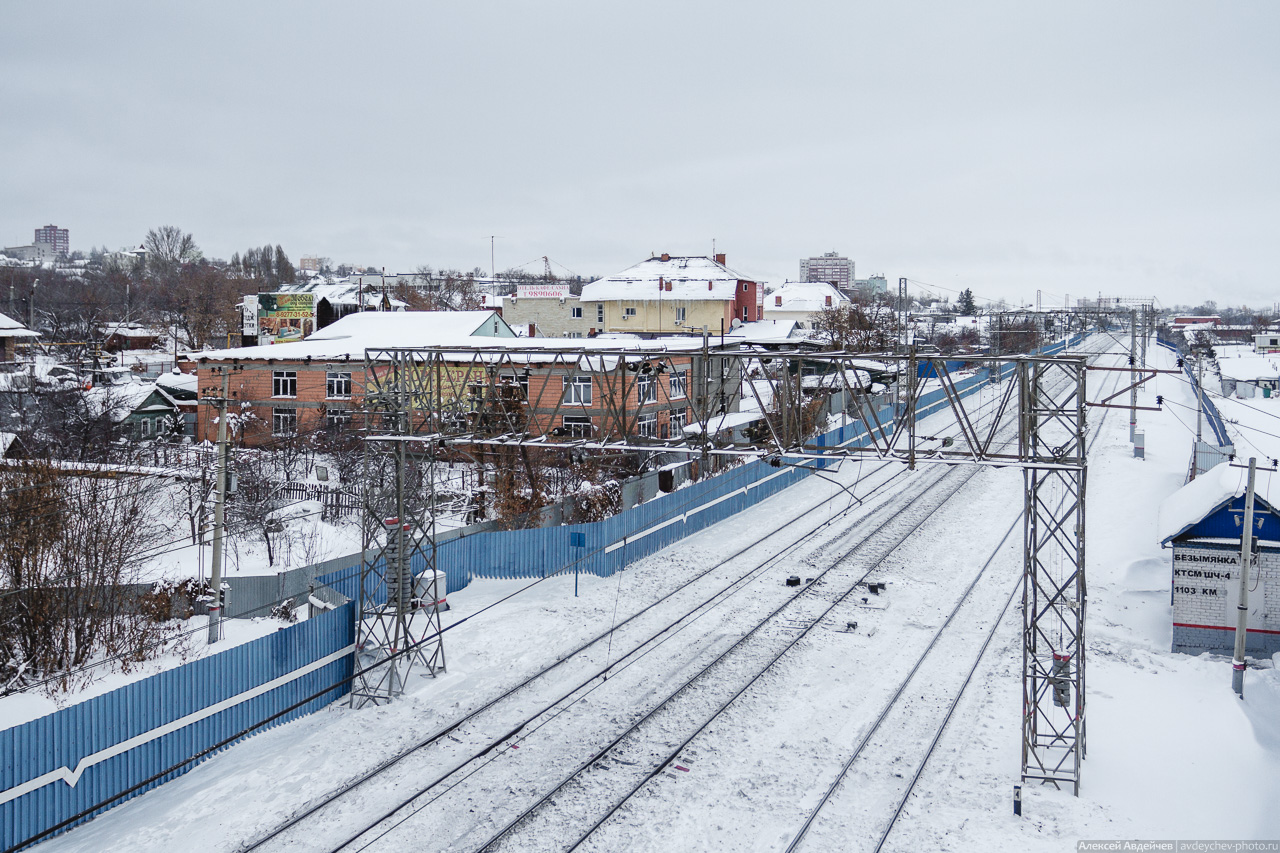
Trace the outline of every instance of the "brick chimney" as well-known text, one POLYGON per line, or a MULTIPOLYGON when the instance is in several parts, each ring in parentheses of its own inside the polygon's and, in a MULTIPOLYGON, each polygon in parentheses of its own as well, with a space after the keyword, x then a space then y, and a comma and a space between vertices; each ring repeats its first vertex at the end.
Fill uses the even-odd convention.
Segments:
POLYGON ((711 291, 713 290, 713 283, 709 279, 708 284, 708 290, 711 291))
POLYGON ((663 277, 660 276, 659 281, 659 288, 660 292, 664 290, 665 288, 664 281, 663 277))
POLYGON ((670 261, 670 257, 669 253, 664 253, 660 256, 660 260, 664 262, 670 261))
POLYGON ((832 296, 829 294, 825 296, 825 305, 829 307, 832 305, 832 296))
POLYGON ((713 257, 716 263, 722 266, 726 264, 726 254, 722 253, 718 253, 713 257))
POLYGON ((775 307, 781 307, 783 302, 783 297, 780 295, 775 295, 775 307))

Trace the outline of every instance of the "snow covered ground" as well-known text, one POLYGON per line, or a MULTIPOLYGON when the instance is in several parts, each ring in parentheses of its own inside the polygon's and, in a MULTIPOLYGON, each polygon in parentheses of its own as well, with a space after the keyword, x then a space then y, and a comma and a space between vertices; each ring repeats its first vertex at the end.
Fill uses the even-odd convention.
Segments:
MULTIPOLYGON (((1100 430, 1088 476, 1088 748, 1080 794, 1024 787, 1024 817, 1012 816, 1012 789, 1020 772, 1020 614, 1011 607, 886 844, 886 850, 1066 850, 1082 838, 1280 839, 1280 813, 1272 807, 1280 782, 1280 677, 1268 661, 1247 672, 1244 701, 1234 698, 1226 659, 1170 653, 1169 556, 1156 542, 1157 508, 1183 482, 1191 447, 1183 410, 1168 404, 1163 412, 1138 413, 1148 441, 1145 461, 1131 458, 1126 411, 1089 410, 1091 427, 1100 430)), ((758 506, 607 579, 583 576, 575 599, 573 580, 478 582, 450 596, 447 675, 418 681, 409 697, 391 706, 355 711, 337 706, 255 737, 175 780, 37 848, 43 851, 235 851, 335 785, 455 719, 711 565, 726 550, 850 488, 888 475, 869 463, 847 463, 826 479, 814 476, 758 506)), ((958 505, 938 512, 877 576, 891 583, 884 605, 857 617, 843 612, 717 723, 682 779, 660 778, 597 838, 596 850, 783 850, 804 804, 814 802, 865 732, 918 649, 989 554, 996 553, 978 605, 1008 594, 1021 568, 1017 537, 995 550, 1021 509, 1021 478, 1015 470, 984 470, 963 487, 958 505), (856 617, 859 631, 839 630, 856 617)), ((730 643, 739 628, 780 596, 786 574, 815 575, 854 534, 834 526, 813 536, 656 654, 577 704, 571 727, 521 732, 516 750, 498 750, 479 776, 443 797, 429 826, 458 832, 442 836, 411 821, 370 850, 471 849, 528 796, 526 785, 567 775, 574 731, 583 741, 675 690, 683 669, 730 643)), ((266 849, 329 850, 406 786, 435 776, 426 758, 387 789, 360 792, 339 811, 266 849)), ((865 815, 855 799, 832 798, 844 835, 815 835, 808 849, 873 849, 877 812, 865 815)), ((871 803, 913 766, 894 767, 891 748, 877 765, 844 783, 871 803)), ((1161 375, 1139 398, 1195 405, 1190 390, 1178 375, 1161 375)), ((919 737, 908 717, 882 733, 906 755, 919 737)), ((956 666, 967 668, 978 647, 955 640, 956 666)), ((776 551, 799 535, 799 523, 762 546, 776 551)), ((941 470, 927 466, 895 482, 903 489, 941 470)), ((824 503, 804 523, 812 526, 845 504, 824 503)), ((724 571, 742 572, 760 556, 750 552, 724 571)), ((1172 355, 1152 347, 1154 362, 1172 368, 1172 355)), ((914 713, 934 717, 940 709, 922 700, 914 713)), ((1095 373, 1090 385, 1115 382, 1116 373, 1095 373)))

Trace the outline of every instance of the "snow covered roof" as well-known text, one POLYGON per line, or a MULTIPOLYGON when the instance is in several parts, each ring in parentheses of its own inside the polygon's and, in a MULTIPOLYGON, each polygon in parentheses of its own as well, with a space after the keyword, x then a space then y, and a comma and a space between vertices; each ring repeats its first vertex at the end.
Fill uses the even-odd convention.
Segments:
MULTIPOLYGON (((764 415, 758 411, 746 411, 744 412, 733 412, 711 419, 708 423, 708 429, 712 435, 728 429, 738 428, 763 419, 764 415)), ((685 434, 694 435, 702 433, 701 423, 694 423, 684 427, 685 434)))
POLYGON ((794 342, 790 340, 797 328, 798 322, 793 319, 767 319, 740 324, 725 334, 725 338, 750 344, 760 344, 794 342))
POLYGON ((801 381, 801 387, 808 390, 823 389, 829 389, 842 390, 846 388, 855 389, 867 389, 870 385, 870 374, 861 370, 852 369, 817 375, 802 376, 801 381))
POLYGON ((126 384, 96 386, 84 393, 85 406, 94 417, 105 414, 114 422, 120 422, 135 410, 156 390, 155 384, 131 382, 126 384))
POLYGON ((39 333, 32 331, 17 321, 0 312, 0 336, 14 338, 30 338, 39 337, 39 333))
MULTIPOLYGON (((326 299, 332 304, 357 305, 378 305, 381 301, 382 295, 380 287, 370 284, 362 286, 360 282, 347 279, 330 279, 322 275, 318 275, 307 280, 279 286, 279 293, 313 293, 317 300, 326 299)), ((408 304, 389 295, 388 298, 393 308, 403 308, 408 304)))
POLYGON ((309 358, 321 360, 363 357, 364 349, 388 347, 473 346, 495 336, 515 337, 510 328, 494 311, 415 311, 411 312, 360 312, 346 316, 300 341, 278 344, 235 348, 202 353, 193 356, 201 360, 263 359, 298 360, 309 358))
MULTIPOLYGON (((1246 492, 1248 469, 1223 462, 1200 475, 1164 500, 1159 509, 1158 526, 1158 538, 1162 544, 1166 544, 1246 492)), ((1255 476, 1255 495, 1269 507, 1280 507, 1280 478, 1260 474, 1255 476)))
POLYGON ((194 373, 183 373, 176 367, 170 372, 162 374, 156 380, 157 386, 173 395, 185 396, 189 395, 193 397, 198 394, 198 376, 194 373))
POLYGON ((132 322, 106 323, 102 328, 102 333, 106 336, 116 335, 122 337, 163 337, 167 333, 163 330, 147 327, 140 323, 132 322))
POLYGON ((766 314, 777 311, 812 313, 850 301, 831 284, 824 282, 786 282, 781 286, 765 296, 764 309, 766 314))
POLYGON ((1275 379, 1280 378, 1280 359, 1274 356, 1258 355, 1242 355, 1238 357, 1219 357, 1217 362, 1222 377, 1243 381, 1254 381, 1260 379, 1275 379))
POLYGON ((668 299, 689 301, 706 300, 724 301, 734 299, 739 281, 756 281, 708 257, 682 257, 662 256, 648 259, 613 275, 585 285, 579 298, 581 301, 648 300, 668 299), (659 279, 672 289, 659 291, 659 279))

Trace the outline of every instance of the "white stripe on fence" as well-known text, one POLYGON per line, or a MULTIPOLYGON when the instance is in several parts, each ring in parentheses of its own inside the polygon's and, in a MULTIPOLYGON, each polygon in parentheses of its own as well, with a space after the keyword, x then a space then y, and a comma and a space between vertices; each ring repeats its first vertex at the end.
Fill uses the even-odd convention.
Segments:
POLYGON ((6 791, 0 793, 0 805, 59 780, 66 782, 70 787, 75 787, 84 772, 95 765, 261 695, 354 653, 356 647, 352 645, 312 662, 263 684, 85 757, 80 760, 74 770, 64 766, 32 779, 6 791))

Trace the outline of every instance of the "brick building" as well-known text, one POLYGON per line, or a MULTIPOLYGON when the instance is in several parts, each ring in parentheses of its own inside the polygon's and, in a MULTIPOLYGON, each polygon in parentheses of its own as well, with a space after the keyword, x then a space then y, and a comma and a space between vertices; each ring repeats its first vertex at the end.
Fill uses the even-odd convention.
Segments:
MULTIPOLYGON (((320 429, 339 430, 349 425, 365 394, 366 384, 364 353, 367 347, 459 347, 440 382, 463 408, 492 416, 493 400, 515 401, 535 431, 570 440, 636 436, 659 439, 680 435, 692 417, 691 406, 709 405, 717 414, 738 410, 741 383, 736 360, 716 355, 704 360, 700 340, 682 338, 660 343, 665 355, 657 361, 639 356, 629 360, 624 351, 641 348, 639 341, 518 339, 495 312, 379 312, 353 315, 300 342, 200 353, 197 369, 201 394, 221 394, 221 369, 231 366, 230 391, 233 412, 242 426, 241 442, 250 446, 320 429), (566 356, 557 350, 578 345, 601 351, 599 357, 566 356)), ((205 405, 197 420, 197 441, 216 438, 215 409, 205 405)), ((510 424, 495 416, 493 424, 472 423, 475 431, 506 432, 510 424)))
MULTIPOLYGON (((1241 537, 1247 470, 1225 461, 1194 479, 1162 503, 1159 520, 1160 543, 1172 549, 1171 591, 1173 610, 1173 650, 1195 654, 1206 652, 1233 654, 1239 597, 1241 537)), ((1247 652, 1268 657, 1280 650, 1280 513, 1280 483, 1271 489, 1271 477, 1257 476, 1253 531, 1259 546, 1249 573, 1247 652)))
POLYGON ((52 224, 35 229, 33 244, 45 244, 51 247, 52 255, 64 257, 70 254, 69 241, 69 230, 52 224))

